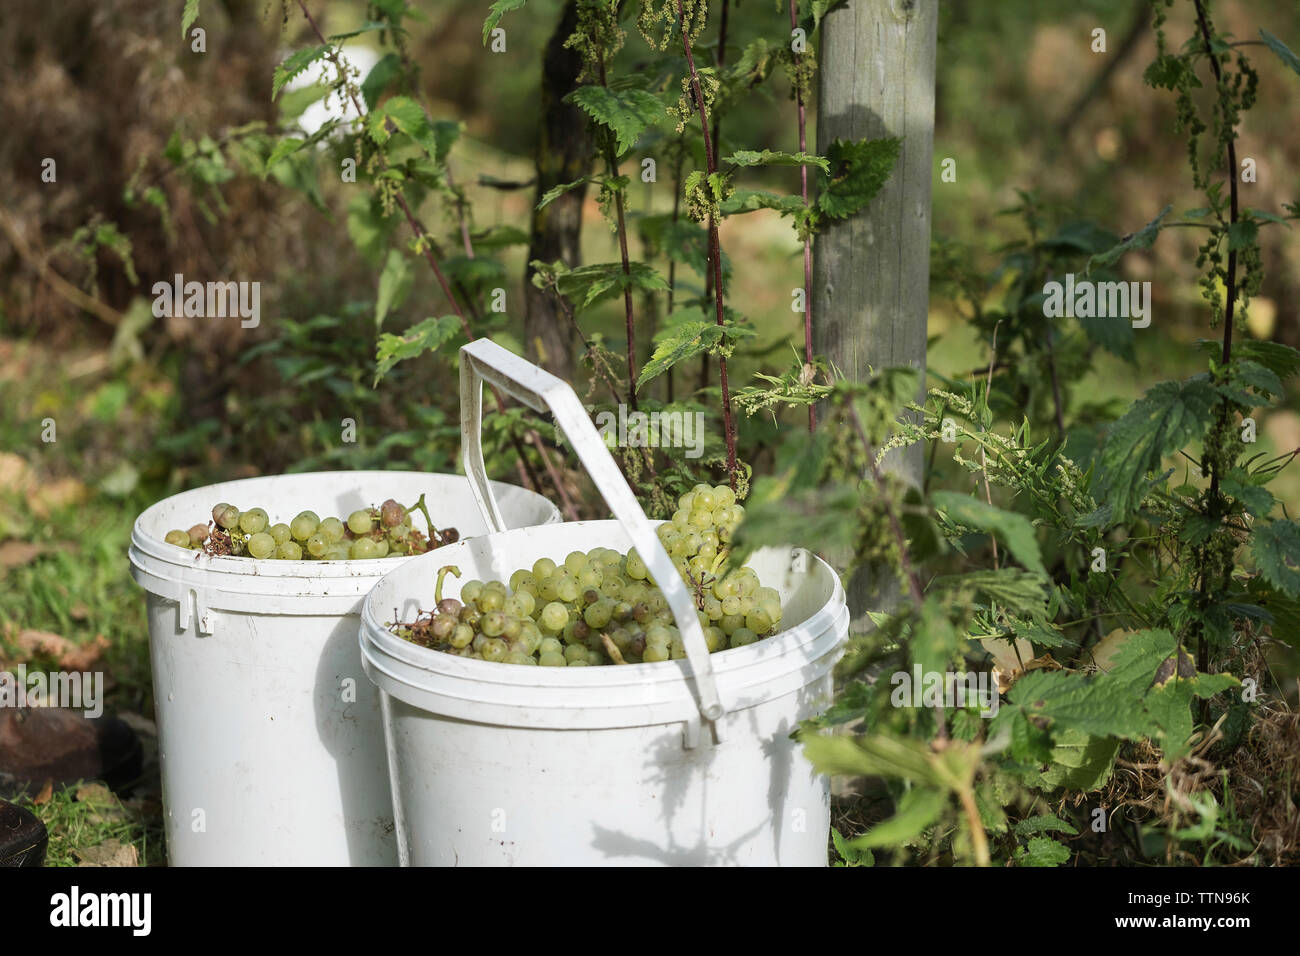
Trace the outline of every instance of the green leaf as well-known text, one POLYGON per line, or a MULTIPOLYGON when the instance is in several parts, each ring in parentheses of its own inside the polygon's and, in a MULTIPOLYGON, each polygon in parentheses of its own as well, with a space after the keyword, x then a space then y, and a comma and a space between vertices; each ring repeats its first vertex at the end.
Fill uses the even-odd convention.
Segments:
POLYGON ((1046 588, 1046 578, 1040 574, 1024 571, 1018 568, 1003 568, 999 569, 983 569, 959 575, 939 576, 932 581, 931 587, 954 591, 964 588, 973 588, 1006 607, 1027 613, 1044 612, 1047 597, 1046 588))
POLYGON ((1256 245, 1258 241, 1259 223, 1248 219, 1244 219, 1230 225, 1228 231, 1228 251, 1238 250, 1250 246, 1256 245))
POLYGON ((389 251, 387 259, 379 280, 375 314, 376 329, 381 327, 385 317, 390 310, 399 307, 409 295, 413 279, 408 261, 399 250, 394 249, 389 251))
POLYGON ((901 845, 913 841, 938 819, 947 804, 948 796, 945 790, 926 787, 914 787, 906 792, 899 801, 894 816, 851 841, 851 846, 857 849, 869 849, 901 845))
POLYGON ((306 147, 314 145, 329 138, 341 123, 338 119, 332 119, 321 125, 316 131, 306 138, 287 137, 278 141, 266 161, 265 166, 264 177, 271 175, 273 167, 306 147))
POLYGON ((1300 76, 1300 58, 1293 52, 1278 38, 1267 30, 1260 28, 1260 34, 1263 40, 1283 62, 1300 76))
POLYGON ((1133 364, 1137 360, 1134 347, 1135 337, 1132 323, 1128 321, 1116 321, 1113 316, 1104 317, 1098 316, 1076 316, 1077 320, 1090 341, 1095 345, 1133 364))
POLYGON ((663 291, 667 289, 667 283, 659 273, 645 262, 630 262, 628 274, 624 274, 621 261, 588 265, 562 273, 557 278, 558 291, 575 304, 575 308, 584 309, 602 300, 622 293, 625 288, 646 291, 663 291))
POLYGON ((1207 428, 1217 393, 1205 376, 1199 376, 1182 383, 1162 382, 1148 390, 1108 432, 1100 458, 1098 485, 1094 497, 1111 505, 1111 516, 1116 523, 1126 522, 1139 508, 1147 474, 1159 468, 1163 458, 1202 436, 1207 428))
POLYGON ((328 41, 332 43, 339 44, 356 37, 367 33, 386 30, 404 33, 405 31, 386 21, 367 20, 360 26, 354 30, 329 36, 328 41))
POLYGON ((874 865, 874 855, 870 849, 858 849, 851 845, 850 841, 843 836, 837 828, 832 827, 832 839, 836 852, 843 862, 832 865, 845 867, 864 866, 869 867, 874 865))
POLYGON ((332 48, 327 44, 297 50, 275 68, 273 78, 272 100, 274 100, 284 86, 314 63, 326 56, 332 48))
POLYGON ((556 199, 568 192, 584 185, 589 182, 589 177, 583 177, 572 182, 558 185, 552 188, 545 193, 539 201, 536 207, 539 210, 544 208, 556 199))
POLYGON ((972 496, 955 492, 939 491, 930 496, 935 507, 949 523, 991 533, 1025 567, 1040 574, 1046 574, 1032 524, 1024 516, 994 507, 972 496))
MULTIPOLYGON (((1262 340, 1244 339, 1233 343, 1233 355, 1236 360, 1251 360, 1272 372, 1281 383, 1300 371, 1300 352, 1291 347, 1277 342, 1262 340)), ((1221 354, 1221 343, 1215 340, 1198 339, 1196 344, 1206 356, 1217 360, 1221 354)))
POLYGON ((402 65, 400 55, 390 52, 377 61, 368 73, 360 88, 361 93, 368 110, 373 111, 377 106, 381 97, 395 80, 401 75, 402 65))
POLYGON ((1124 253, 1134 249, 1149 249, 1154 242, 1161 228, 1161 223, 1173 208, 1171 203, 1165 207, 1155 218, 1140 230, 1128 236, 1106 252, 1095 255, 1090 258, 1085 269, 1085 273, 1090 273, 1095 265, 1106 266, 1114 265, 1124 253))
POLYGON ((907 780, 932 786, 943 786, 943 778, 933 765, 928 747, 922 741, 875 734, 857 738, 835 735, 813 735, 803 738, 805 754, 818 773, 860 776, 877 776, 907 780))
POLYGON ((663 103, 655 96, 643 90, 633 88, 614 90, 598 85, 585 85, 573 90, 564 100, 580 107, 593 121, 608 128, 615 135, 617 153, 622 154, 631 148, 646 129, 666 115, 663 103))
POLYGON ((1254 361, 1247 359, 1243 359, 1235 363, 1233 371, 1233 378, 1262 394, 1281 399, 1284 395, 1284 387, 1278 375, 1268 368, 1254 361))
POLYGON ((485 47, 493 29, 498 25, 505 13, 520 9, 525 6, 526 0, 494 0, 484 21, 482 33, 482 42, 485 47))
POLYGON ((804 152, 792 153, 764 149, 760 152, 752 150, 738 150, 730 156, 724 158, 723 162, 745 167, 764 165, 781 166, 800 166, 811 165, 819 167, 825 172, 829 174, 829 162, 826 158, 804 152))
POLYGON ((1279 520, 1264 525, 1256 524, 1251 543, 1251 551, 1260 574, 1270 585, 1290 598, 1300 598, 1300 525, 1291 520, 1279 520))
POLYGON ((839 139, 833 141, 827 153, 830 172, 820 177, 821 185, 816 204, 821 213, 831 219, 845 219, 866 208, 887 180, 901 151, 901 140, 894 137, 880 139, 852 141, 839 139))
POLYGON ((735 215, 759 210, 764 208, 778 210, 783 216, 801 213, 806 209, 800 196, 778 194, 761 190, 737 189, 721 203, 720 209, 723 216, 735 215))
POLYGON ((1120 741, 1113 737, 1089 735, 1077 730, 1066 730, 1060 734, 1052 748, 1044 772, 1026 775, 1026 783, 1048 791, 1063 787, 1068 790, 1085 793, 1097 790, 1105 784, 1112 772, 1120 741))
POLYGON ((1051 838, 1038 836, 1031 838, 1022 853, 1018 853, 1016 857, 1017 862, 1020 866, 1031 867, 1055 867, 1068 861, 1072 852, 1066 847, 1051 838))
POLYGON ((408 136, 418 145, 437 163, 442 163, 460 134, 460 123, 449 121, 430 122, 423 109, 417 102, 406 96, 394 96, 383 103, 381 107, 368 115, 367 122, 372 138, 381 145, 387 142, 391 135, 389 123, 398 131, 408 136))
POLYGON ((190 28, 198 18, 200 10, 200 0, 185 0, 183 11, 181 29, 181 35, 183 39, 188 36, 190 28))
POLYGON ((435 318, 430 317, 406 330, 401 336, 385 332, 379 337, 376 354, 377 364, 374 382, 376 384, 399 362, 433 351, 454 337, 461 329, 460 320, 454 314, 435 318))
POLYGON ((1074 826, 1054 815, 1046 814, 1027 818, 1017 822, 1013 827, 1015 835, 1023 839, 1049 832, 1063 832, 1069 835, 1077 835, 1078 831, 1074 826))

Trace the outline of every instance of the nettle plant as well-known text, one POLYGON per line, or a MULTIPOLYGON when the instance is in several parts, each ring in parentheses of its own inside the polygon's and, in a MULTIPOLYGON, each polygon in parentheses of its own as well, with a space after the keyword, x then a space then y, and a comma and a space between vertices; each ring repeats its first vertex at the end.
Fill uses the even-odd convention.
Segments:
MULTIPOLYGON (((593 172, 549 190, 537 205, 541 211, 570 191, 595 187, 600 210, 618 241, 617 261, 578 265, 543 260, 529 263, 532 284, 557 301, 557 314, 575 330, 593 411, 622 406, 633 414, 704 413, 710 423, 702 455, 687 457, 681 448, 630 444, 615 450, 621 466, 652 515, 667 514, 680 492, 719 473, 744 497, 751 473, 736 416, 783 406, 807 406, 809 427, 815 423, 815 403, 830 391, 826 365, 812 354, 811 242, 819 226, 863 210, 888 176, 899 149, 898 140, 836 141, 824 157, 806 152, 806 111, 815 64, 811 40, 830 4, 824 0, 778 2, 770 35, 747 44, 734 64, 726 63, 728 0, 718 4, 716 43, 702 37, 712 18, 705 0, 576 0, 576 26, 564 45, 583 60, 578 84, 564 99, 584 113, 594 145, 593 172), (729 361, 751 346, 756 331, 741 310, 718 232, 722 219, 770 208, 789 218, 804 247, 805 284, 796 297, 805 349, 787 372, 737 383, 729 361), (721 122, 765 82, 784 72, 798 108, 797 150, 721 149, 721 122), (633 180, 657 181, 659 170, 672 171, 673 212, 633 211, 630 193, 633 180), (741 173, 759 166, 800 168, 800 193, 790 195, 736 185, 741 173), (590 331, 599 309, 611 300, 623 303, 623 342, 590 331), (633 28, 645 42, 636 71, 618 75, 615 62, 633 28), (632 258, 637 239, 645 258, 632 258)), ((523 231, 505 223, 482 228, 451 167, 463 123, 432 117, 420 98, 416 70, 407 53, 408 34, 423 18, 405 0, 375 0, 356 31, 326 37, 302 0, 284 1, 281 13, 305 17, 316 42, 292 53, 275 71, 271 94, 301 109, 287 85, 306 70, 326 64, 325 87, 347 118, 331 120, 310 135, 290 129, 248 128, 213 157, 210 139, 190 151, 210 169, 224 170, 223 155, 253 156, 248 168, 322 201, 316 177, 341 162, 345 180, 365 188, 348 205, 348 232, 363 252, 383 259, 374 305, 378 334, 374 384, 409 389, 421 381, 401 363, 434 355, 454 364, 456 345, 483 334, 517 347, 509 315, 504 250, 530 241, 523 231), (396 333, 381 328, 410 295, 415 268, 431 270, 448 308, 396 333), (342 54, 342 43, 368 33, 387 50, 365 77, 357 76, 342 54), (438 206, 447 218, 445 230, 426 227, 419 211, 438 206), (408 236, 404 248, 391 245, 403 224, 408 236)), ((542 443, 562 437, 496 396, 500 414, 486 418, 489 467, 518 468, 527 484, 552 487, 572 516, 577 511, 559 460, 542 443)), ((525 6, 525 0, 496 0, 483 21, 483 45, 504 44, 503 18, 525 6)), ((198 0, 186 0, 184 28, 198 17, 198 0)))
MULTIPOLYGON (((824 424, 798 448, 787 471, 756 480, 736 551, 801 538, 852 550, 857 562, 899 575, 903 598, 868 634, 853 638, 839 673, 844 683, 830 712, 801 729, 809 758, 822 772, 882 779, 893 815, 864 812, 852 837, 836 832, 835 843, 846 865, 868 865, 882 848, 898 861, 1051 864, 1131 859, 1287 861, 1294 842, 1259 833, 1244 802, 1295 816, 1294 782, 1265 755, 1270 734, 1259 723, 1284 711, 1266 652, 1300 638, 1300 525, 1267 487, 1300 451, 1270 457, 1254 450, 1256 410, 1284 399, 1283 382, 1300 370, 1300 352, 1275 343, 1240 339, 1245 310, 1261 286, 1258 229, 1298 217, 1295 203, 1275 214, 1241 205, 1235 139, 1258 85, 1242 46, 1217 33, 1202 0, 1193 3, 1196 31, 1176 53, 1166 40, 1167 1, 1156 3, 1159 55, 1145 74, 1149 86, 1174 91, 1195 185, 1207 204, 1169 222, 1167 210, 1141 230, 1104 249, 1101 231, 1074 222, 1042 239, 1031 196, 1018 211, 1029 223, 1030 241, 1010 249, 995 278, 1015 273, 1001 308, 980 305, 989 281, 959 268, 951 276, 990 340, 1001 329, 985 372, 931 389, 924 405, 914 404, 915 372, 888 368, 864 383, 833 382, 824 424), (1088 317, 1066 321, 1046 307, 1047 284, 1076 262, 1093 279, 1171 226, 1205 229, 1196 261, 1218 341, 1198 343, 1207 369, 1183 381, 1157 383, 1093 440, 1098 407, 1073 404, 1062 368, 1097 345, 1131 356, 1131 328, 1105 330, 1088 317), (930 465, 946 454, 968 474, 975 493, 913 489, 880 468, 887 451, 931 441, 930 465), (1019 412, 1007 422, 1009 398, 1040 417, 1047 428, 1019 412), (1237 775, 1264 767, 1248 786, 1237 775), (994 688, 975 678, 991 668, 994 688)), ((1300 74, 1300 60, 1263 30, 1263 41, 1300 74)))

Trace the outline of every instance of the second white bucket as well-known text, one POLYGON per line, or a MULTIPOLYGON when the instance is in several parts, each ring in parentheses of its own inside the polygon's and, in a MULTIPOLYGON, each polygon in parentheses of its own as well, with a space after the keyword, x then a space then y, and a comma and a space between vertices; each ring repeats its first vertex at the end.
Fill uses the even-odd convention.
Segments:
MULTIPOLYGON (((211 556, 166 544, 165 532, 202 521, 218 501, 244 508, 259 506, 285 521, 304 508, 326 515, 344 515, 390 496, 408 505, 425 493, 432 520, 467 537, 487 531, 464 477, 413 472, 357 471, 273 476, 225 482, 171 496, 142 512, 133 527, 130 556, 133 577, 146 591, 169 862, 173 865, 394 865, 397 853, 377 694, 361 672, 356 640, 361 600, 380 576, 412 558, 344 561, 291 561, 211 556)), ((493 485, 512 521, 531 526, 559 521, 559 513, 545 498, 509 484, 493 485)))
POLYGON ((754 554, 748 564, 782 597, 784 629, 772 638, 709 655, 690 595, 574 394, 566 384, 484 339, 462 348, 462 435, 467 473, 490 526, 501 529, 505 518, 484 475, 479 445, 480 376, 536 410, 550 410, 618 519, 500 531, 411 560, 381 579, 363 603, 360 639, 364 672, 380 690, 401 862, 407 865, 826 865, 830 817, 828 779, 817 774, 789 735, 831 701, 833 665, 841 652, 849 617, 840 581, 829 565, 799 549, 768 548, 754 554), (416 646, 392 634, 386 625, 433 606, 436 569, 456 565, 462 578, 446 577, 443 596, 458 596, 461 584, 472 579, 503 579, 541 557, 556 559, 600 546, 626 551, 635 545, 672 609, 686 645, 687 660, 574 669, 530 667, 468 659, 416 646))

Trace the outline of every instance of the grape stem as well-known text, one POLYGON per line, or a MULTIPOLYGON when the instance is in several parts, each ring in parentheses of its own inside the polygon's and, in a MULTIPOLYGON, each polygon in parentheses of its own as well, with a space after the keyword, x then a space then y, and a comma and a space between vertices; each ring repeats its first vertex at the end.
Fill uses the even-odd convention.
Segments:
POLYGON ((425 519, 428 531, 429 538, 431 543, 442 544, 441 536, 431 519, 425 503, 425 495, 423 492, 418 501, 409 507, 405 509, 408 516, 414 511, 418 510, 422 513, 425 519))
POLYGON ((455 577, 459 578, 461 573, 458 567, 448 565, 439 569, 436 582, 435 591, 435 605, 440 604, 442 600, 442 591, 444 579, 448 573, 452 573, 455 577))
POLYGON ((618 648, 612 640, 607 634, 602 632, 599 636, 607 653, 616 666, 628 663, 622 656, 618 648))

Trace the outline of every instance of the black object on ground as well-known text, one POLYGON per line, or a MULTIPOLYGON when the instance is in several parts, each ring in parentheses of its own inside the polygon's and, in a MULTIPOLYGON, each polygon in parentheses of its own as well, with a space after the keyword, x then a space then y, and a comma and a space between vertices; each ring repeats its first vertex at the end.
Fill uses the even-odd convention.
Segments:
POLYGON ((49 780, 55 787, 80 780, 103 780, 114 792, 124 791, 137 781, 141 773, 143 754, 141 743, 134 731, 118 718, 105 715, 90 719, 78 710, 48 707, 23 707, 19 708, 0 708, 0 788, 8 794, 37 791, 49 780))
POLYGON ((48 842, 48 834, 44 823, 26 809, 4 801, 0 801, 0 868, 19 867, 39 867, 43 865, 48 842))

